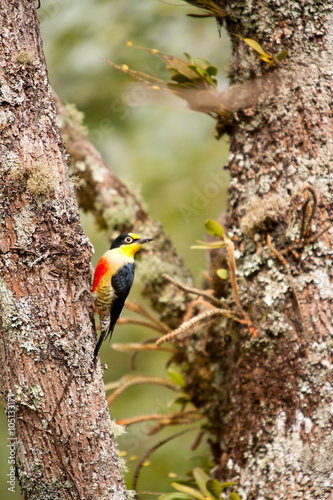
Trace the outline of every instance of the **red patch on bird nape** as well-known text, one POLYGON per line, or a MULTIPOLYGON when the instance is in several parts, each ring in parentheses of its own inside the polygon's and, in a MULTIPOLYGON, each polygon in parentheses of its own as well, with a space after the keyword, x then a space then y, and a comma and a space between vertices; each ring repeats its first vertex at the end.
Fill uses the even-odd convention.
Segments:
POLYGON ((94 293, 101 279, 104 275, 109 269, 108 260, 102 257, 99 261, 96 267, 94 275, 92 291, 94 293))

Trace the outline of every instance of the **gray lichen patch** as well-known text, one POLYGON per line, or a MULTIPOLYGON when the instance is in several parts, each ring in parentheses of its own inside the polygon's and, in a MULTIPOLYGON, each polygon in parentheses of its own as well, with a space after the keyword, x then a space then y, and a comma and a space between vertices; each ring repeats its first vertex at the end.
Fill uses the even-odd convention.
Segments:
POLYGON ((331 478, 333 467, 333 436, 331 435, 323 442, 319 452, 317 448, 314 448, 309 442, 305 445, 301 455, 300 460, 302 467, 302 472, 303 478, 308 478, 312 483, 318 492, 322 491, 328 494, 333 486, 333 482, 331 478))
POLYGON ((22 104, 23 100, 24 102, 24 97, 22 87, 22 82, 20 81, 16 82, 15 88, 11 87, 7 84, 5 80, 1 79, 0 80, 0 95, 3 101, 13 106, 22 104))
POLYGON ((313 280, 313 282, 317 284, 317 289, 315 295, 315 300, 328 300, 333 301, 333 286, 331 281, 329 277, 326 272, 322 269, 318 269, 313 272, 309 278, 313 280))
POLYGON ((10 126, 15 120, 15 116, 13 112, 7 109, 8 110, 2 109, 4 110, 0 110, 0 130, 4 129, 6 127, 10 126))
POLYGON ((131 226, 135 223, 138 209, 138 205, 131 199, 124 198, 118 195, 115 195, 112 200, 114 205, 104 211, 104 218, 106 223, 108 227, 113 229, 131 226))
MULTIPOLYGON (((52 199, 50 205, 51 211, 50 215, 54 223, 58 223, 60 221, 66 220, 71 223, 79 220, 79 217, 77 204, 73 191, 69 196, 61 200, 57 199, 52 199)), ((85 241, 80 242, 80 244, 89 243, 89 240, 82 230, 79 236, 80 239, 84 239, 85 241)))
POLYGON ((10 331, 13 327, 13 322, 18 316, 18 312, 16 307, 15 298, 11 291, 8 288, 4 280, 0 279, 0 300, 1 314, 2 326, 5 331, 10 331))
POLYGON ((10 316, 11 327, 9 333, 11 342, 20 347, 25 353, 29 355, 33 352, 38 353, 43 347, 44 332, 38 336, 38 345, 34 336, 34 331, 36 328, 36 321, 41 322, 40 302, 38 296, 30 296, 26 298, 22 297, 15 301, 15 313, 10 316))
POLYGON ((84 113, 78 110, 74 103, 66 103, 63 108, 62 114, 57 116, 57 119, 59 127, 62 128, 66 127, 67 125, 76 126, 80 132, 87 135, 88 133, 88 129, 84 122, 84 113))
POLYGON ((23 405, 35 410, 41 407, 42 403, 41 399, 44 398, 44 393, 41 387, 38 385, 25 386, 23 387, 19 385, 15 385, 15 399, 18 405, 23 405))
POLYGON ((20 247, 25 248, 31 245, 33 235, 35 231, 36 227, 35 218, 35 214, 30 205, 26 205, 18 214, 14 216, 14 227, 16 234, 17 239, 15 244, 20 247))
POLYGON ((177 270, 176 266, 170 262, 161 260, 161 258, 155 254, 148 257, 138 261, 136 265, 137 269, 136 273, 138 278, 146 285, 161 283, 163 279, 161 275, 165 273, 173 276, 177 270))
POLYGON ((116 423, 116 421, 112 420, 110 420, 110 434, 116 438, 120 437, 121 436, 127 432, 125 427, 121 425, 116 423))
MULTIPOLYGON (((288 277, 284 274, 273 268, 274 276, 274 280, 272 280, 271 275, 267 275, 263 273, 258 277, 259 284, 261 283, 264 294, 264 303, 269 307, 275 304, 276 308, 276 302, 279 298, 283 302, 285 301, 285 297, 287 293, 290 286, 288 282, 288 277)), ((268 261, 268 265, 273 262, 270 258, 268 261)))
MULTIPOLYGON (((86 165, 91 171, 92 180, 96 183, 103 183, 105 178, 106 172, 105 168, 100 162, 96 161, 95 161, 94 157, 90 156, 87 156, 85 163, 86 165)), ((83 170, 82 169, 82 162, 81 164, 81 171, 85 171, 83 170)))
POLYGON ((43 468, 35 462, 29 468, 29 473, 27 472, 23 463, 22 464, 18 461, 17 465, 21 486, 28 494, 30 500, 38 500, 42 498, 48 498, 56 500, 60 500, 61 494, 59 491, 59 478, 52 476, 49 481, 45 480, 43 477, 43 468))

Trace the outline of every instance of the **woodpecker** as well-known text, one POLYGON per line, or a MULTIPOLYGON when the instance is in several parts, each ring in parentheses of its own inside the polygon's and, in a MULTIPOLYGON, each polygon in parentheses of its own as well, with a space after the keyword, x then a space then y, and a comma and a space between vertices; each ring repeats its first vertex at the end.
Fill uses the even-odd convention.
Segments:
POLYGON ((104 339, 111 338, 116 323, 122 311, 126 299, 133 284, 135 267, 134 256, 143 244, 152 241, 152 238, 141 238, 137 235, 133 233, 125 233, 119 235, 113 242, 110 248, 101 258, 98 263, 94 274, 92 294, 94 304, 94 308, 100 316, 100 336, 94 351, 94 360, 96 360, 100 347, 104 339))

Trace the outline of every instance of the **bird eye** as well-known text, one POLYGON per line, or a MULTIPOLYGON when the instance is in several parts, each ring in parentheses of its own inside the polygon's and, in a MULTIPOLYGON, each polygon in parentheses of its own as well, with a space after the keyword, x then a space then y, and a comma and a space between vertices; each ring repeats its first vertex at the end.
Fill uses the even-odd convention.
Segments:
POLYGON ((126 244, 127 243, 131 243, 133 240, 133 238, 129 236, 128 235, 125 239, 126 244))

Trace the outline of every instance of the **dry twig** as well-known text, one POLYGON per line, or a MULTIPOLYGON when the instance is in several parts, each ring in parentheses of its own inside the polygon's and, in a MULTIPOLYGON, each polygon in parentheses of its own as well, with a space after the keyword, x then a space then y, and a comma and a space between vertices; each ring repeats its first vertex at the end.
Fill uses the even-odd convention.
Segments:
POLYGON ((234 316, 229 310, 219 309, 211 309, 203 312, 187 321, 183 323, 175 330, 165 335, 156 341, 156 345, 159 346, 165 342, 172 342, 183 337, 186 332, 190 329, 197 323, 206 319, 214 316, 221 315, 230 317, 234 318, 234 316))
MULTIPOLYGON (((199 413, 197 409, 192 408, 187 410, 181 411, 177 411, 167 414, 158 414, 142 415, 129 418, 124 418, 117 421, 116 423, 123 426, 128 427, 136 424, 153 421, 159 421, 162 428, 169 425, 176 425, 193 423, 192 415, 193 416, 201 418, 205 418, 199 413)), ((158 431, 151 430, 147 434, 153 434, 158 431)))
POLYGON ((148 319, 154 326, 150 326, 150 328, 152 328, 160 332, 165 333, 170 331, 170 329, 167 325, 160 321, 152 315, 140 304, 136 301, 130 301, 126 300, 125 307, 134 312, 148 319))
MULTIPOLYGON (((195 316, 184 322, 175 330, 165 335, 156 341, 156 345, 159 346, 165 342, 171 342, 184 337, 187 336, 187 332, 192 329, 195 324, 208 318, 219 315, 228 317, 238 322, 246 325, 254 337, 257 337, 257 331, 251 320, 242 308, 237 285, 236 274, 236 266, 234 256, 234 246, 231 240, 226 237, 224 243, 226 247, 227 259, 231 284, 236 305, 239 313, 243 319, 239 318, 226 304, 209 293, 205 291, 194 288, 188 287, 178 282, 166 274, 162 275, 175 286, 186 293, 192 293, 204 298, 213 303, 217 307, 205 311, 195 316), (223 310, 221 306, 225 307, 223 310)), ((211 307, 208 303, 207 307, 211 307)))
POLYGON ((230 280, 236 305, 239 312, 243 317, 246 324, 250 332, 255 339, 257 336, 257 329, 253 324, 249 316, 246 314, 241 305, 238 288, 236 276, 236 265, 234 255, 234 244, 229 238, 225 238, 224 240, 226 248, 226 252, 227 260, 229 271, 230 280))
MULTIPOLYGON (((200 290, 196 288, 186 286, 178 282, 173 278, 167 274, 163 274, 162 277, 166 279, 179 289, 187 293, 194 294, 205 298, 216 306, 221 308, 222 302, 222 301, 209 293, 203 290, 200 290)), ((223 304, 225 307, 229 307, 227 305, 223 304)))
POLYGON ((117 387, 112 394, 108 396, 107 401, 108 406, 120 395, 129 387, 139 384, 150 384, 159 385, 175 391, 179 391, 179 386, 166 379, 159 377, 154 377, 148 376, 142 375, 144 376, 132 376, 130 377, 126 376, 119 380, 116 385, 115 383, 105 385, 105 390, 111 389, 117 387))

